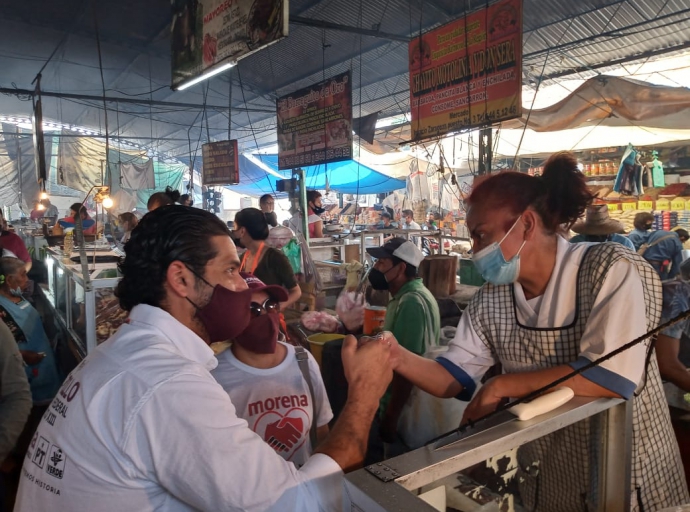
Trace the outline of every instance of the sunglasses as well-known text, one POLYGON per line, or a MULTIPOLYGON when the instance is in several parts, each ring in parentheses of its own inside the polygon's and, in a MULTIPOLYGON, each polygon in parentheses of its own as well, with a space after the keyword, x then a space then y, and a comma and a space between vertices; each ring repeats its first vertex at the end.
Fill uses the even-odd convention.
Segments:
POLYGON ((257 317, 261 316, 263 311, 268 314, 273 313, 280 313, 280 303, 273 299, 269 298, 262 303, 264 304, 260 304, 256 302, 251 302, 250 307, 250 311, 253 317, 257 317))

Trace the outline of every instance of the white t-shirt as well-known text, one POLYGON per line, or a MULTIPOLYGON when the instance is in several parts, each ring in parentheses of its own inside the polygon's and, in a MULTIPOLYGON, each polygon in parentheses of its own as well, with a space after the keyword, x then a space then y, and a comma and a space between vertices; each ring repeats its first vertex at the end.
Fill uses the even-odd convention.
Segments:
POLYGON ((410 224, 408 224, 403 221, 402 224, 402 229, 405 230, 420 230, 421 228, 419 224, 412 220, 410 224))
MULTIPOLYGON (((580 357, 570 365, 578 367, 602 356, 646 333, 646 316, 642 282, 634 264, 624 259, 615 263, 610 269, 592 308, 580 345, 580 357), (636 296, 639 300, 628 300, 636 296)), ((549 328, 566 326, 571 323, 575 315, 577 276, 580 265, 587 249, 592 243, 570 244, 559 236, 555 268, 544 294, 528 301, 520 284, 515 283, 515 297, 519 322, 528 327, 549 328)), ((443 358, 456 365, 458 370, 476 381, 496 362, 488 347, 483 343, 473 328, 470 316, 466 309, 461 318, 456 334, 443 358)), ((645 366, 646 344, 638 345, 605 362, 596 370, 599 384, 624 396, 629 396, 641 380, 645 366)))
POLYGON ((304 379, 295 355, 295 347, 284 343, 280 343, 287 348, 286 358, 277 366, 269 369, 258 369, 247 365, 238 360, 230 349, 226 350, 217 356, 218 365, 212 374, 229 395, 236 410, 237 416, 247 421, 251 429, 267 442, 271 444, 280 456, 300 467, 306 462, 313 451, 310 441, 310 429, 315 415, 317 427, 325 426, 333 417, 323 381, 317 364, 312 355, 308 354, 309 369, 316 402, 316 416, 307 382, 304 379))
POLYGON ((124 324, 115 335, 95 349, 69 376, 43 418, 34 437, 23 466, 15 512, 59 511, 80 512, 172 512, 236 510, 263 511, 317 511, 341 509, 342 472, 336 462, 326 455, 316 454, 299 470, 279 456, 237 416, 228 395, 209 373, 218 364, 212 351, 200 338, 162 309, 140 304, 131 311, 129 324, 124 324))

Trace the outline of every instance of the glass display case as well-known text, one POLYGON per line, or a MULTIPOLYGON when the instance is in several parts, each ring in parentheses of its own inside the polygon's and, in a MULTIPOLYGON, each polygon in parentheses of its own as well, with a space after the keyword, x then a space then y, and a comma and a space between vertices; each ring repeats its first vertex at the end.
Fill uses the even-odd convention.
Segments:
POLYGON ((127 318, 127 313, 120 308, 114 293, 118 280, 117 263, 88 263, 89 284, 85 282, 81 265, 72 259, 66 257, 57 249, 48 249, 46 259, 48 275, 47 297, 54 309, 56 318, 69 333, 75 347, 82 357, 111 336, 127 318))
POLYGON ((584 510, 618 512, 630 510, 631 489, 632 403, 623 400, 574 397, 571 401, 552 411, 526 421, 519 420, 507 411, 462 433, 453 433, 422 448, 348 474, 345 485, 346 510, 362 512, 504 511, 551 510, 543 504, 551 490, 559 493, 565 482, 580 481, 576 488, 586 490, 582 495, 584 510), (570 444, 555 442, 556 436, 567 437, 574 430, 587 427, 592 436, 582 472, 575 456, 563 459, 557 457, 559 465, 555 468, 542 458, 534 457, 535 453, 545 454, 545 448, 557 451, 570 444), (569 472, 569 466, 578 470, 569 472))

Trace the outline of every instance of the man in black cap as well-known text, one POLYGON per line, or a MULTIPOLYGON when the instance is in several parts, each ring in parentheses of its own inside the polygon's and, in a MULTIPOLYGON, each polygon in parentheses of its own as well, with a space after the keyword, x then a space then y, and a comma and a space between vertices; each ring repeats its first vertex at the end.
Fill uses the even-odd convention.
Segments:
MULTIPOLYGON (((369 281, 375 290, 388 290, 392 297, 387 308, 383 330, 392 332, 400 344, 414 353, 422 355, 432 346, 438 345, 440 334, 440 314, 437 301, 417 276, 417 270, 424 256, 415 244, 400 237, 395 237, 380 247, 367 249, 368 254, 377 260, 369 274, 369 281)), ((411 383, 399 375, 395 374, 391 386, 381 400, 379 412, 381 438, 384 443, 385 459, 404 452, 409 443, 400 437, 398 430, 398 421, 402 410, 409 397, 413 387, 411 383)))

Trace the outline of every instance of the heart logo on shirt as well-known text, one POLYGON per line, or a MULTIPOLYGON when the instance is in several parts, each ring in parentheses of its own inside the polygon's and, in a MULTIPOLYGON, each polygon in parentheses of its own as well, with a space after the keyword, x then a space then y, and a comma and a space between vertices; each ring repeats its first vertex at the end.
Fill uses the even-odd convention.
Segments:
POLYGON ((304 444, 308 438, 308 427, 310 424, 309 416, 305 410, 300 408, 291 408, 284 414, 274 411, 268 411, 261 415, 252 426, 252 430, 258 434, 279 454, 285 459, 289 461, 292 457, 304 444))

